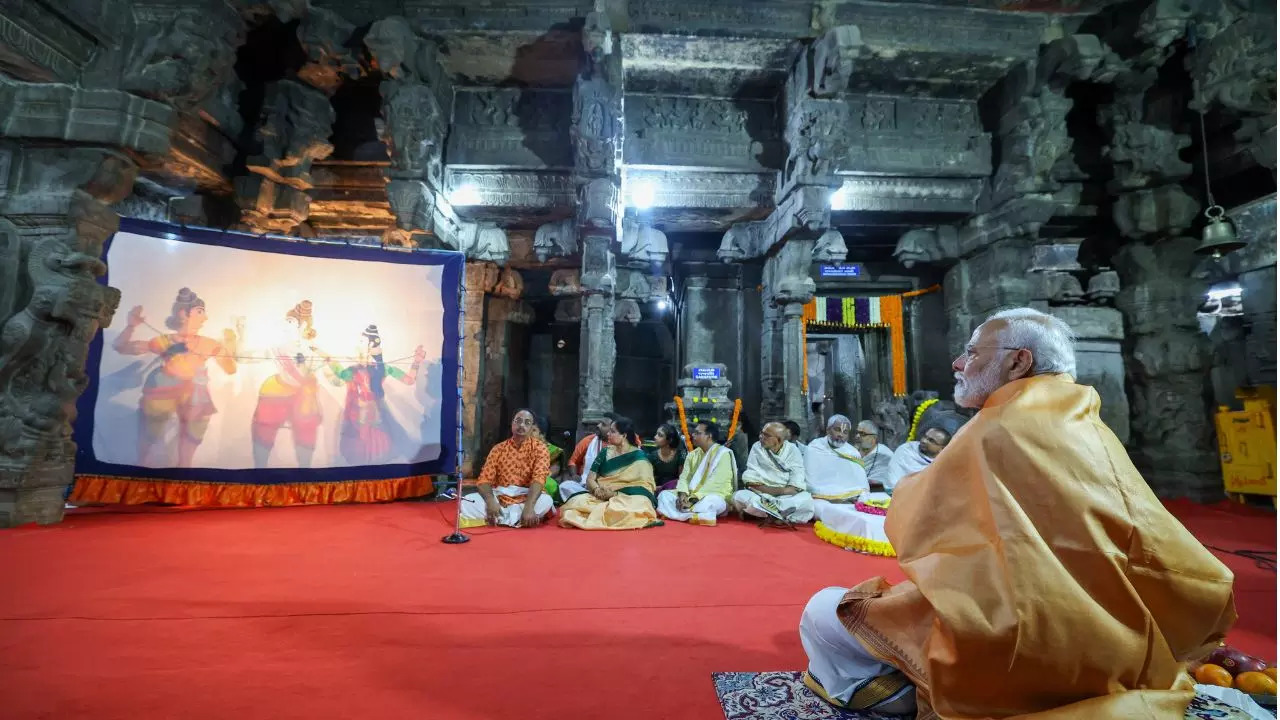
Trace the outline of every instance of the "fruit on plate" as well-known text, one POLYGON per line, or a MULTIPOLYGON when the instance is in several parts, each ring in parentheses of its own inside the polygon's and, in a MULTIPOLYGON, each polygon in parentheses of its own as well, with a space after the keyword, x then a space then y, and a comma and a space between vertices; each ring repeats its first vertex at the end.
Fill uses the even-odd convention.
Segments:
POLYGON ((1207 659, 1208 663, 1218 665, 1225 669, 1234 676, 1246 672, 1264 672, 1267 665, 1263 662, 1229 646, 1220 646, 1207 659))
POLYGON ((1273 680, 1277 680, 1277 668, 1273 666, 1274 667, 1269 667, 1264 670, 1264 673, 1273 680))
POLYGON ((1200 684, 1221 686, 1230 688, 1233 684, 1233 679, 1231 674, 1224 668, 1218 665, 1211 663, 1206 663, 1197 668, 1194 673, 1195 680, 1200 684))
POLYGON ((1235 676, 1235 688, 1250 694, 1257 694, 1276 695, 1277 687, 1276 681, 1268 676, 1263 672, 1247 671, 1235 676))

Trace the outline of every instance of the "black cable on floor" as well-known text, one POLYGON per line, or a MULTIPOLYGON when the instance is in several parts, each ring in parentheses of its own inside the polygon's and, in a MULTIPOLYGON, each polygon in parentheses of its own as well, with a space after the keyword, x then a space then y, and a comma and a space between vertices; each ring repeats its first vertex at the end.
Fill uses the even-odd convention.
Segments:
POLYGON ((1206 544, 1206 548, 1221 553, 1234 555, 1254 561, 1256 567, 1273 572, 1277 572, 1277 564, 1276 551, 1258 550, 1229 550, 1206 544))

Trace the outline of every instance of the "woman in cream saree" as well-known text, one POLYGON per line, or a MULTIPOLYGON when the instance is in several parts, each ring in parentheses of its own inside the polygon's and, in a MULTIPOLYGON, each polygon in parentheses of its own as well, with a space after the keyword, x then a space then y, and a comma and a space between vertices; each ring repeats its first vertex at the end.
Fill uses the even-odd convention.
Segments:
POLYGON ((619 417, 612 424, 605 438, 607 446, 597 457, 586 479, 587 491, 571 496, 560 509, 560 524, 564 527, 575 527, 588 530, 615 530, 638 529, 660 524, 656 510, 655 486, 652 466, 643 452, 631 443, 632 423, 628 418, 619 417))

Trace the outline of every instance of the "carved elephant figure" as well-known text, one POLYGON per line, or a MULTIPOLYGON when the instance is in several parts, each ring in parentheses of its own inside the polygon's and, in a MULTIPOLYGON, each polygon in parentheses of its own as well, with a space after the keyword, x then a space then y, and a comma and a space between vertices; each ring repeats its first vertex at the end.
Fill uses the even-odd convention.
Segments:
POLYGON ((628 220, 623 226, 622 253, 629 258, 656 263, 664 262, 669 254, 669 246, 665 233, 652 227, 628 220))
POLYGON ((641 321, 642 317, 641 311, 639 305, 635 300, 629 299, 618 299, 615 304, 613 318, 615 322, 625 322, 635 325, 641 321))
POLYGON ((577 230, 573 219, 566 219, 540 225, 535 232, 534 243, 535 252, 540 262, 544 262, 553 257, 566 257, 574 255, 578 250, 577 230))
POLYGON ((904 234, 899 240, 893 254, 904 267, 911 268, 917 263, 930 263, 939 261, 951 255, 957 233, 953 227, 929 227, 913 229, 904 234))
POLYGON ((1096 305, 1108 305, 1113 304, 1116 297, 1120 291, 1120 282, 1118 274, 1113 270, 1106 269, 1100 271, 1089 279, 1086 295, 1089 302, 1096 305))
POLYGON ((813 253, 813 260, 823 262, 842 262, 847 258, 848 250, 842 235, 838 230, 828 230, 816 241, 813 253))
POLYGON ((1071 305, 1083 303, 1084 292, 1079 281, 1074 275, 1064 272, 1048 272, 1041 274, 1042 289, 1040 294, 1052 304, 1057 305, 1071 305))
POLYGON ((500 263, 505 263, 509 256, 510 249, 505 231, 499 228, 491 226, 472 226, 468 223, 464 225, 464 230, 459 234, 462 241, 460 249, 470 259, 482 260, 500 263))

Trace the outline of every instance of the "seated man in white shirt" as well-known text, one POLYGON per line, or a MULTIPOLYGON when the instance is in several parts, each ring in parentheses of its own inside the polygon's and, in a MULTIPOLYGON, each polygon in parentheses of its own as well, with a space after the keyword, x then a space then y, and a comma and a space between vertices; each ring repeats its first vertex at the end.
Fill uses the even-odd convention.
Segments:
POLYGON ((806 479, 811 493, 815 500, 849 504, 859 495, 868 491, 869 485, 859 452, 847 440, 853 423, 846 417, 838 414, 832 416, 827 423, 827 434, 809 442, 805 458, 806 479))
POLYGON ((889 471, 894 452, 879 441, 880 430, 874 422, 869 420, 864 420, 858 423, 855 433, 854 443, 862 457, 862 463, 872 490, 882 490, 889 476, 889 471))
POLYGON ((889 467, 888 476, 884 484, 885 491, 891 494, 898 484, 904 477, 918 472, 929 466, 951 439, 951 433, 937 426, 926 429, 920 436, 920 440, 906 442, 895 451, 889 467))
POLYGON ((742 478, 745 488, 733 494, 733 505, 738 511, 760 518, 775 517, 775 513, 790 523, 807 523, 813 518, 813 498, 807 491, 804 461, 795 444, 789 441, 790 433, 783 423, 771 422, 762 429, 759 441, 752 446, 742 478))

